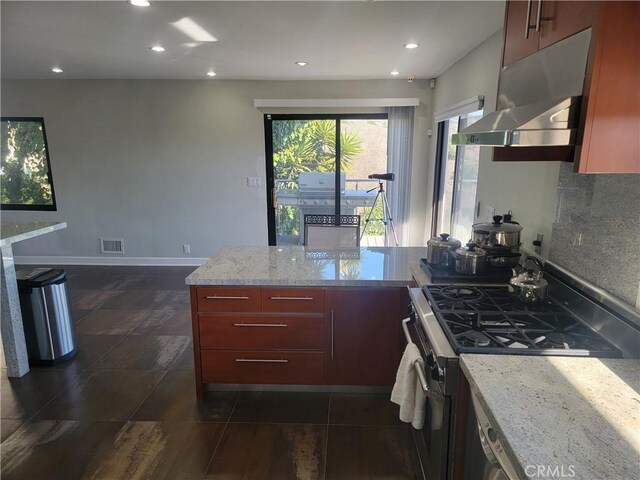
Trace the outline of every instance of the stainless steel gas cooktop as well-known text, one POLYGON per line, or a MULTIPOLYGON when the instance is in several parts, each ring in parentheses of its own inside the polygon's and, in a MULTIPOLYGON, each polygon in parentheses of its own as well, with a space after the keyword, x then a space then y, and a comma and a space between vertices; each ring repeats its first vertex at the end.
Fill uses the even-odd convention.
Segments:
POLYGON ((555 300, 547 299, 539 302, 529 303, 522 302, 513 296, 507 287, 443 286, 424 286, 423 290, 435 315, 456 353, 489 353, 504 354, 592 356, 599 357, 622 357, 620 351, 555 300))

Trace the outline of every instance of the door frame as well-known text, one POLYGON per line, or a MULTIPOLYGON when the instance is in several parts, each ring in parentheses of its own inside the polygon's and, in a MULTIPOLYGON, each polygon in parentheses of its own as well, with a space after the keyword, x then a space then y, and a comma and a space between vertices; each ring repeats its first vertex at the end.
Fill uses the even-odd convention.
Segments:
POLYGON ((324 113, 314 114, 264 114, 265 150, 266 172, 266 196, 268 235, 268 246, 276 246, 275 203, 274 204, 275 193, 275 183, 273 157, 273 135, 272 122, 280 120, 335 120, 336 124, 335 167, 335 185, 334 189, 335 195, 334 210, 336 217, 336 222, 339 222, 340 206, 340 162, 337 160, 341 157, 340 146, 340 142, 341 120, 361 119, 362 120, 372 120, 379 119, 388 120, 388 113, 362 113, 328 114, 324 113))

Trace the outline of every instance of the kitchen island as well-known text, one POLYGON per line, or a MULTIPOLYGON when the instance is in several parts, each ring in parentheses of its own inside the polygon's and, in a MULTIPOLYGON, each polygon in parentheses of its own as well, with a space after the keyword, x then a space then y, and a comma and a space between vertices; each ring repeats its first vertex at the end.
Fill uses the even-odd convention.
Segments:
POLYGON ((581 357, 569 357, 462 354, 461 367, 469 383, 472 395, 476 396, 508 458, 516 470, 519 478, 572 478, 576 480, 617 479, 639 478, 640 472, 640 361, 636 359, 601 359, 581 357))
POLYGON ((201 396, 205 384, 240 385, 309 385, 326 388, 334 386, 391 387, 404 344, 401 321, 407 315, 408 299, 407 286, 415 283, 414 274, 420 259, 426 256, 426 247, 395 247, 318 250, 301 247, 227 247, 187 277, 186 283, 190 285, 197 392, 201 396))

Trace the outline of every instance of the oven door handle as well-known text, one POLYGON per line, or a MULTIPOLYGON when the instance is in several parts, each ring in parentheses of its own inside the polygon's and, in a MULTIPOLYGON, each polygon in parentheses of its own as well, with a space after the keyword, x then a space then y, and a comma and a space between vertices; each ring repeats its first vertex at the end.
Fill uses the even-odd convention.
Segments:
MULTIPOLYGON (((434 399, 441 400, 445 399, 445 397, 429 388, 426 377, 424 367, 424 361, 420 358, 414 362, 414 367, 420 383, 420 385, 425 395, 426 396, 434 399)), ((408 344, 413 343, 408 329, 408 323, 411 322, 411 317, 402 320, 402 327, 408 344)))

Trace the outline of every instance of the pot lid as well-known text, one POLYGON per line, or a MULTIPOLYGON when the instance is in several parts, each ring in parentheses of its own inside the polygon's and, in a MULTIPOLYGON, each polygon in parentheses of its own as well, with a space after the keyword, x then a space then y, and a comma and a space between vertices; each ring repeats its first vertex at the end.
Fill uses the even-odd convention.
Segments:
POLYGON ((438 236, 432 237, 427 243, 428 246, 448 248, 458 248, 462 245, 460 241, 452 237, 446 233, 442 233, 438 236))
POLYGON ((471 242, 466 244, 466 248, 464 247, 456 249, 456 253, 462 257, 472 258, 485 257, 487 253, 481 248, 479 248, 477 244, 471 242))
POLYGON ((515 232, 513 233, 522 231, 522 227, 515 223, 502 223, 502 215, 493 216, 493 222, 489 223, 477 223, 472 226, 474 233, 485 233, 508 232, 506 233, 515 232))

